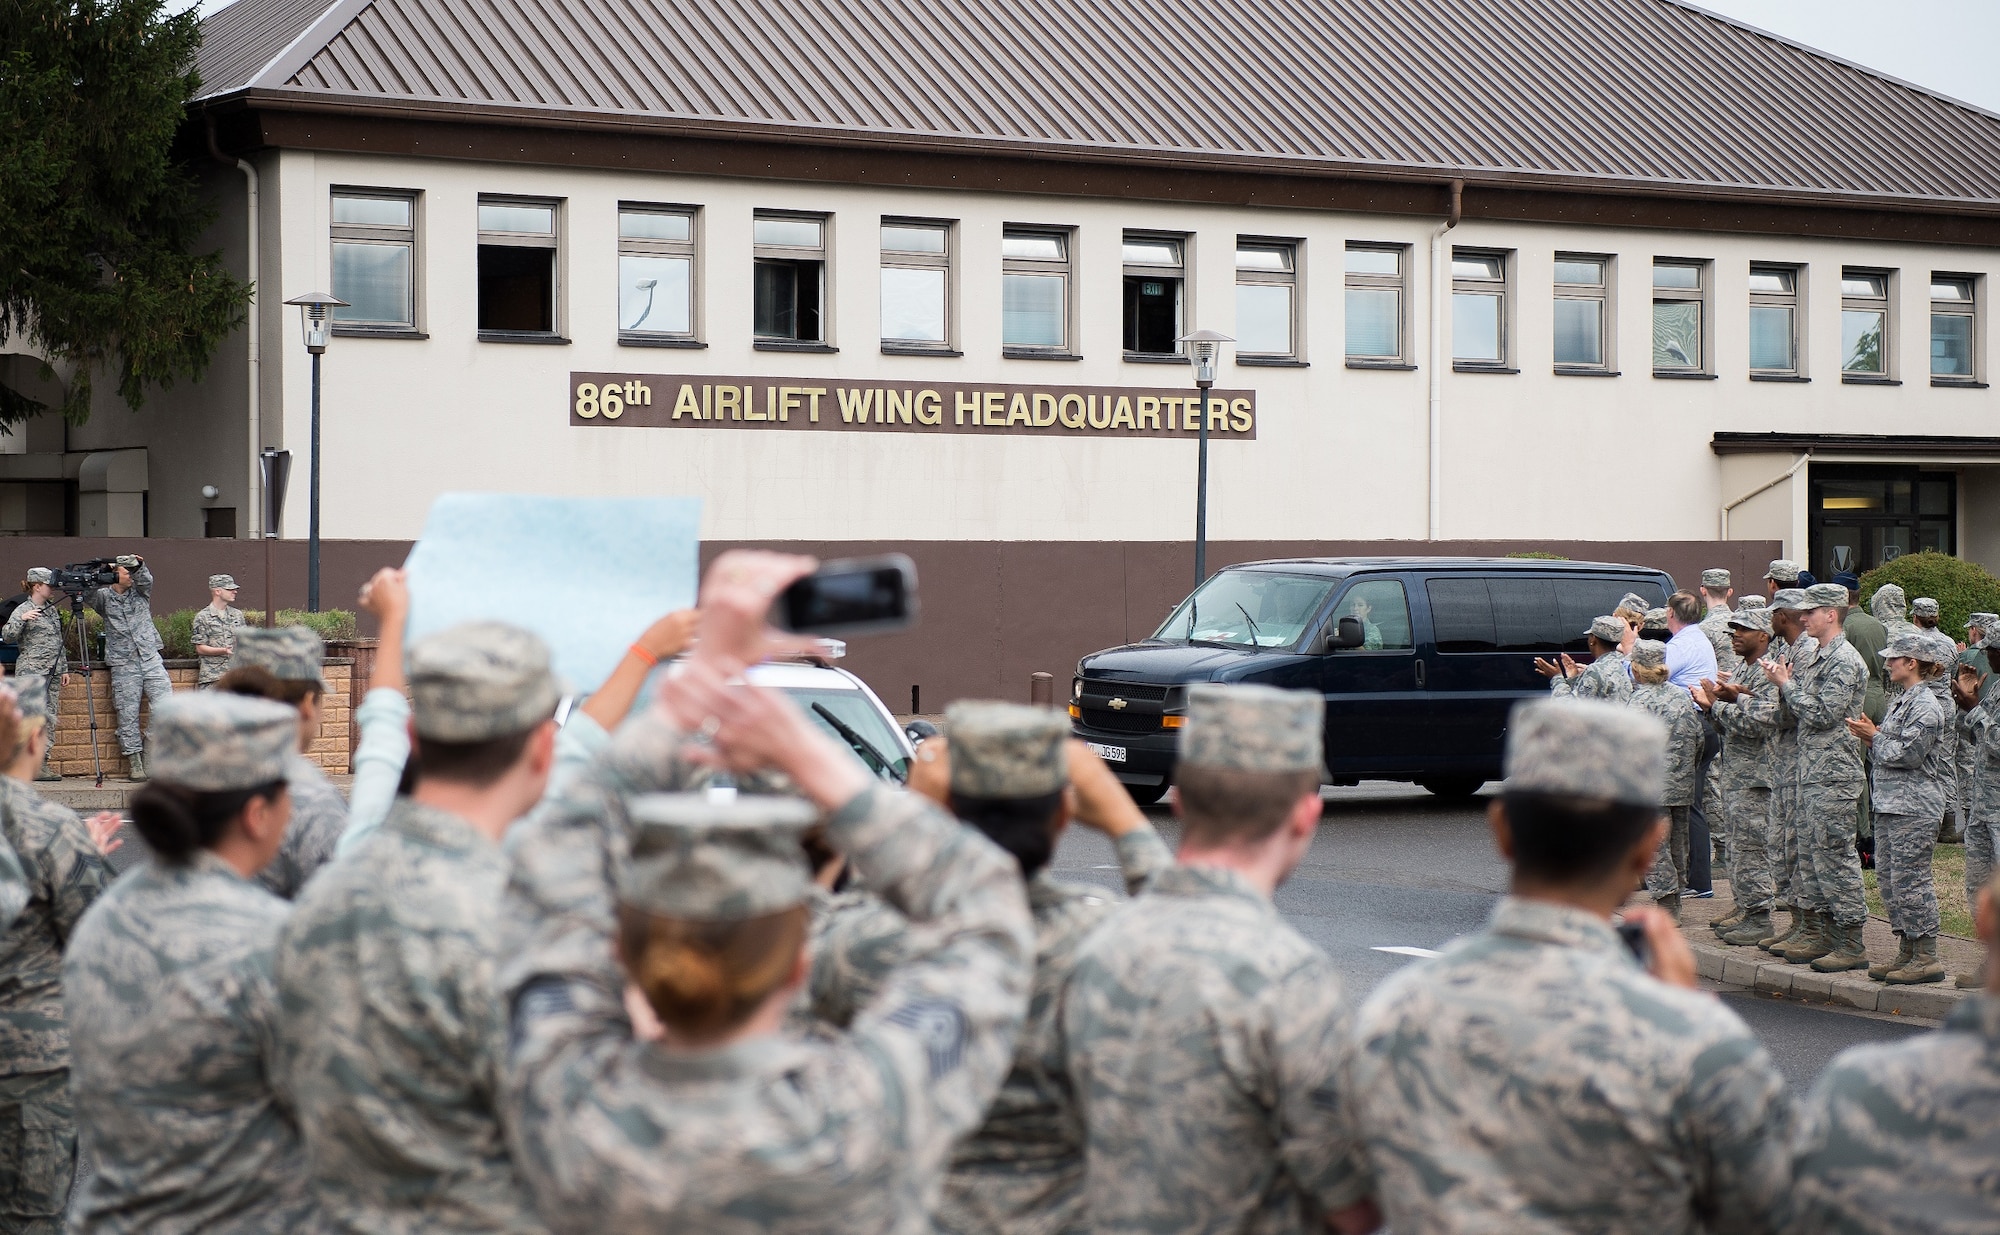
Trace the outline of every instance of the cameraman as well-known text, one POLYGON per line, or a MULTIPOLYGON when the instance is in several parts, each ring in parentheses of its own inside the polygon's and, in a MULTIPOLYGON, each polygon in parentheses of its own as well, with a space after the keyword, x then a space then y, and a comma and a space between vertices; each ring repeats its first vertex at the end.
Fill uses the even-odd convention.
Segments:
MULTIPOLYGON (((52 569, 38 566, 29 570, 22 586, 29 599, 16 608, 0 631, 0 640, 15 643, 19 649, 15 674, 40 674, 46 677, 47 748, 53 750, 59 713, 60 691, 69 681, 58 596, 52 569)), ((60 775, 43 765, 35 776, 38 781, 60 781, 60 775)))
POLYGON ((131 780, 147 780, 138 715, 142 694, 155 705, 172 694, 172 686, 160 655, 161 641, 150 611, 151 574, 140 555, 119 555, 113 562, 117 582, 91 592, 88 603, 105 619, 105 661, 110 671, 119 745, 129 762, 131 780))

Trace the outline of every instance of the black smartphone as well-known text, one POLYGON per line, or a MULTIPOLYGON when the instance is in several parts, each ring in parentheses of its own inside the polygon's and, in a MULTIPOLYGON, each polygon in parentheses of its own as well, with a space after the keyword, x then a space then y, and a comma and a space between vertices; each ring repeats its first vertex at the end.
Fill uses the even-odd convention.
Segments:
POLYGON ((1650 950, 1642 925, 1635 922, 1619 922, 1615 928, 1619 936, 1642 968, 1650 969, 1650 950))
POLYGON ((916 623, 918 612, 916 569, 907 555, 891 554, 878 557, 836 560, 824 563, 816 572, 795 582, 780 595, 773 609, 773 623, 795 633, 838 635, 890 632, 909 628, 916 623))

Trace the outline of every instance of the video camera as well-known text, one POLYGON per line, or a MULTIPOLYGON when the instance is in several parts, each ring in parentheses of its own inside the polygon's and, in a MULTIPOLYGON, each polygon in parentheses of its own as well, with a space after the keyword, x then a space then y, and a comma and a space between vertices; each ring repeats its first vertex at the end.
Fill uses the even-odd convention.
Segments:
POLYGON ((77 598, 90 591, 115 584, 117 580, 114 558, 101 558, 69 564, 53 572, 52 586, 73 598, 77 598))

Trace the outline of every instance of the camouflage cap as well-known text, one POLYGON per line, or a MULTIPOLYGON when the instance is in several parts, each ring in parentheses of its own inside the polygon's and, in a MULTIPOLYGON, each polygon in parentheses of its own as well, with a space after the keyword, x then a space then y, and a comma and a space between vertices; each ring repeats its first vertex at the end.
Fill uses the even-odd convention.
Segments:
POLYGON ((1611 615, 1595 617, 1585 633, 1615 647, 1621 642, 1628 631, 1628 627, 1623 620, 1611 615))
POLYGON ((1658 630, 1667 629, 1667 622, 1668 610, 1664 607, 1658 607, 1646 611, 1642 628, 1648 630, 1658 630))
POLYGON ((1315 692, 1291 691, 1256 685, 1225 685, 1202 683, 1189 687, 1187 718, 1178 742, 1179 760, 1188 764, 1235 771, 1268 772, 1323 771, 1324 698, 1315 692))
POLYGON ((726 801, 699 794, 648 794, 629 799, 625 806, 634 826, 629 858, 618 875, 619 900, 629 907, 668 917, 703 922, 739 921, 779 912, 805 903, 812 878, 800 839, 819 816, 812 804, 797 798, 740 794, 726 801))
POLYGON ((248 667, 261 668, 280 680, 317 682, 324 692, 331 692, 322 675, 326 647, 323 638, 316 632, 301 624, 270 629, 249 626, 238 632, 228 663, 228 668, 248 667))
POLYGON ((1702 571, 1700 579, 1700 586, 1712 590, 1729 589, 1732 585, 1732 577, 1729 569, 1711 568, 1702 571))
POLYGON ((1666 643, 1658 640, 1637 640, 1628 655, 1634 667, 1654 668, 1664 668, 1666 661, 1666 643))
POLYGON ((1773 610, 1804 611, 1814 607, 1805 590, 1796 588, 1786 588, 1778 591, 1771 598, 1769 607, 1773 610))
POLYGON ((125 568, 129 570, 136 569, 141 565, 141 559, 136 555, 128 555, 115 556, 114 562, 116 566, 125 568))
POLYGON ((1620 609, 1627 609, 1643 615, 1649 607, 1646 601, 1636 593, 1628 592, 1621 598, 1616 607, 1620 609))
POLYGON ((34 722, 46 723, 48 718, 47 707, 47 675, 33 673, 21 673, 11 681, 17 695, 24 735, 34 722))
POLYGON ((162 701, 152 715, 147 760, 153 779, 206 793, 247 789, 285 779, 288 760, 296 750, 299 738, 298 713, 291 707, 266 700, 214 691, 178 693, 162 701))
POLYGON ((1750 609, 1766 609, 1768 601, 1764 596, 1753 594, 1739 599, 1737 603, 1737 610, 1750 609))
POLYGON ((1933 652, 1928 640, 1921 632, 1912 630, 1900 632, 1889 639, 1881 654, 1885 658, 1897 657, 1924 660, 1928 660, 1933 652))
POLYGON ((1732 613, 1727 623, 1730 628, 1749 630, 1767 634, 1772 633, 1771 616, 1769 610, 1762 606, 1742 606, 1732 613))
POLYGON ((213 590, 236 590, 239 586, 230 574, 215 574, 208 577, 207 586, 213 590))
POLYGON ((471 621, 425 636, 410 647, 407 662, 414 726, 419 736, 441 742, 462 743, 486 741, 521 733, 551 717, 566 688, 552 671, 549 648, 539 637, 520 627, 495 621, 471 621))
POLYGON ((1524 702, 1515 708, 1510 718, 1504 762, 1505 791, 1550 794, 1658 808, 1665 784, 1667 731, 1659 720, 1640 709, 1593 700, 1555 699, 1524 702))
POLYGON ((1781 583, 1797 583, 1803 568, 1799 563, 1786 559, 1778 559, 1770 562, 1764 578, 1781 583))
POLYGON ((1845 607, 1850 603, 1849 590, 1839 583, 1816 583, 1805 590, 1806 608, 1845 607))
POLYGON ((1970 614, 1966 625, 1966 629, 1977 628, 1989 632, 1993 631, 1996 626, 2000 626, 2000 615, 1988 612, 1975 612, 1970 614))
POLYGON ((951 792, 966 797, 996 799, 1035 798, 1058 792, 1068 783, 1066 743, 1071 733, 1067 715, 1050 709, 1003 702, 967 701, 953 704, 947 710, 951 792))
POLYGON ((1936 599, 1927 597, 1918 597, 1911 602, 1910 613, 1912 617, 1923 617, 1935 620, 1940 616, 1940 610, 1939 603, 1936 599))
POLYGON ((29 585, 40 584, 54 584, 55 573, 51 568, 43 567, 33 567, 26 572, 25 580, 29 585))
POLYGON ((1920 632, 1931 643, 1933 650, 1931 662, 1943 666, 1948 666, 1956 660, 1959 650, 1956 642, 1949 637, 1936 631, 1920 632))

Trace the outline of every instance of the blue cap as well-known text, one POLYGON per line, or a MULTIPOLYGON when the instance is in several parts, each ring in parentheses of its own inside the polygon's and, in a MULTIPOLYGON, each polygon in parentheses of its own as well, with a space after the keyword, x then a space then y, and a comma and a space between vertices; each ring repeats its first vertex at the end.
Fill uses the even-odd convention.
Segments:
POLYGON ((1859 591, 1859 578, 1854 572, 1840 572, 1833 577, 1832 582, 1853 591, 1859 591))
POLYGON ((1795 585, 1802 590, 1816 584, 1818 580, 1810 571, 1801 570, 1795 585))

